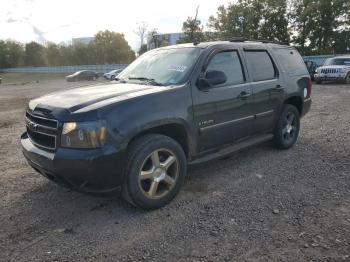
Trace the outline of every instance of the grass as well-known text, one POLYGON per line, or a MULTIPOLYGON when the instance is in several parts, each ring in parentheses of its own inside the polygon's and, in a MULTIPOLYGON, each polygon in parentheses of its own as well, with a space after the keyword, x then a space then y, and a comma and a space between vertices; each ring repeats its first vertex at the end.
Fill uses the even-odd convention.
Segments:
POLYGON ((59 74, 39 73, 0 73, 0 78, 2 78, 2 84, 19 84, 28 82, 32 82, 44 80, 63 79, 67 74, 59 74))

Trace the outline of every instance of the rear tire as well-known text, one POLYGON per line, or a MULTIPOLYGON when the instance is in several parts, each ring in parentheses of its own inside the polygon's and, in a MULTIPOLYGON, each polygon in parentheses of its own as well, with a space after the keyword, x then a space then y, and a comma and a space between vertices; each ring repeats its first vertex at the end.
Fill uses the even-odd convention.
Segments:
POLYGON ((294 106, 289 104, 285 104, 282 110, 280 117, 274 130, 274 142, 277 147, 281 149, 286 149, 290 148, 294 145, 297 140, 299 134, 300 126, 300 117, 298 109, 294 106))
POLYGON ((187 171, 187 163, 185 154, 181 146, 174 140, 167 136, 154 134, 141 137, 133 142, 129 147, 126 164, 122 194, 123 198, 130 203, 136 206, 147 210, 160 208, 170 202, 178 193, 185 180, 187 171))

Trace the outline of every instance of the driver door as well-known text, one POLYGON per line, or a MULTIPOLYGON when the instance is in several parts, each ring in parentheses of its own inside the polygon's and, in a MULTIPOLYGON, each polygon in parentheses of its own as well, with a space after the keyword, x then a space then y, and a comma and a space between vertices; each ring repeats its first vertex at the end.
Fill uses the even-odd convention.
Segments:
POLYGON ((224 72, 227 78, 225 83, 217 85, 205 90, 201 90, 195 87, 193 89, 193 106, 195 123, 199 130, 199 150, 203 151, 236 141, 250 135, 252 130, 254 121, 253 98, 252 92, 250 84, 246 82, 245 71, 238 50, 223 50, 212 54, 210 59, 203 73, 205 76, 207 71, 215 70, 224 72))

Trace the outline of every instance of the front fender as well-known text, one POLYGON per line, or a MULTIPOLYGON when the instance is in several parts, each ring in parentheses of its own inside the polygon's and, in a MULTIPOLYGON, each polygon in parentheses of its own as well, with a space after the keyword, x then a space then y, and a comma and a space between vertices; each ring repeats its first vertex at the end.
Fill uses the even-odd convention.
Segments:
POLYGON ((108 113, 107 120, 109 124, 111 133, 113 137, 113 141, 117 147, 121 147, 125 149, 133 138, 151 129, 171 124, 180 125, 186 131, 189 151, 190 150, 192 153, 196 139, 193 123, 192 102, 189 86, 182 86, 180 87, 174 87, 162 92, 150 94, 132 99, 119 104, 108 113))

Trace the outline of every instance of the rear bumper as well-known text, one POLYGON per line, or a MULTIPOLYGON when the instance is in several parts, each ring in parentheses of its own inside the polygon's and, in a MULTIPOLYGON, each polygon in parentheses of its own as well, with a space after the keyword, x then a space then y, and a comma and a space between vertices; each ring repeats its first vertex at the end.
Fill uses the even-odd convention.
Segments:
POLYGON ((59 184, 64 185, 75 190, 86 193, 104 193, 114 191, 122 184, 123 178, 123 164, 125 155, 123 151, 117 151, 113 146, 108 146, 100 149, 84 150, 59 148, 54 152, 49 152, 38 148, 31 142, 26 133, 21 136, 22 151, 29 164, 38 172, 49 179, 59 184))
POLYGON ((311 107, 312 101, 310 97, 305 99, 304 100, 302 110, 301 117, 302 117, 309 112, 311 107))

